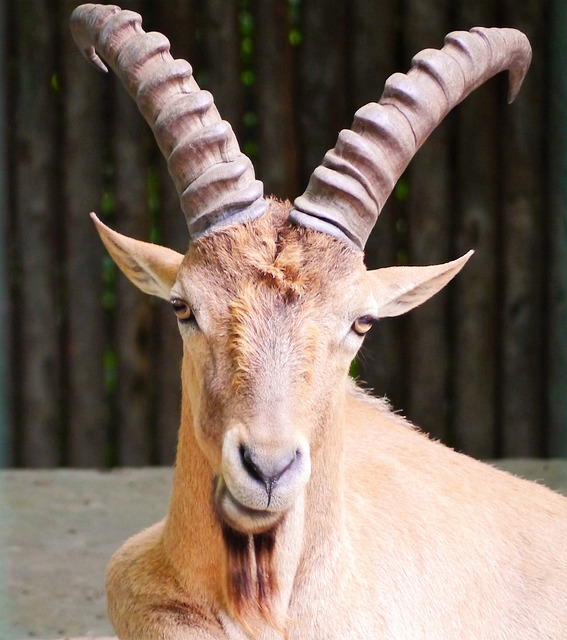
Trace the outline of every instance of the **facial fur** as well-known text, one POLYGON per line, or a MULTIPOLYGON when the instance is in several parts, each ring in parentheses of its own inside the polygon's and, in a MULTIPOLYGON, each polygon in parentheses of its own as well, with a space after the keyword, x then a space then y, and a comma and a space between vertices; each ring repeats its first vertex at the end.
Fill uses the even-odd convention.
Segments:
POLYGON ((189 390, 196 438, 211 464, 214 480, 213 501, 222 528, 227 556, 226 570, 227 600, 235 616, 242 620, 263 619, 274 625, 270 612, 277 593, 273 563, 278 528, 285 513, 279 510, 258 512, 256 516, 243 506, 236 509, 237 523, 223 509, 227 496, 223 443, 230 433, 267 451, 275 435, 277 446, 294 448, 299 437, 311 443, 305 455, 315 455, 325 412, 331 411, 329 388, 344 383, 355 348, 347 341, 353 309, 349 292, 342 291, 339 284, 346 275, 365 274, 362 256, 342 244, 309 230, 294 228, 286 222, 289 205, 274 203, 267 214, 253 223, 223 229, 195 242, 188 250, 171 294, 187 301, 194 313, 194 324, 180 326, 184 341, 184 370, 190 378, 183 386, 189 390), (330 360, 328 352, 342 353, 335 372, 320 368, 330 360), (310 414, 295 412, 308 403, 310 414))

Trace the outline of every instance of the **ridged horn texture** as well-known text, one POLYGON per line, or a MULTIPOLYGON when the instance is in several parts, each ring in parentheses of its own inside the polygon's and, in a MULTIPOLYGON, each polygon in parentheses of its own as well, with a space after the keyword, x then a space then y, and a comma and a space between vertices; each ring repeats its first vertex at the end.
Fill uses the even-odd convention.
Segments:
POLYGON ((453 32, 446 36, 442 50, 427 49, 413 57, 411 70, 406 75, 398 73, 389 78, 379 102, 367 104, 357 111, 351 129, 340 132, 336 146, 326 154, 322 163, 314 172, 304 194, 296 199, 290 217, 298 225, 316 229, 337 237, 357 249, 362 250, 385 202, 413 156, 445 116, 470 93, 494 75, 504 70, 509 70, 509 103, 516 97, 531 61, 531 49, 525 34, 513 29, 475 28, 468 32, 453 32))
POLYGON ((111 5, 84 4, 74 10, 71 17, 71 30, 76 43, 87 58, 99 69, 108 71, 100 56, 105 60, 121 80, 153 131, 159 147, 167 161, 169 170, 179 194, 191 237, 195 238, 220 227, 257 218, 266 210, 267 204, 263 197, 263 184, 255 178, 251 162, 240 150, 231 126, 220 117, 210 93, 200 89, 193 77, 191 65, 184 60, 171 58, 169 40, 160 33, 143 31, 139 14, 111 5))

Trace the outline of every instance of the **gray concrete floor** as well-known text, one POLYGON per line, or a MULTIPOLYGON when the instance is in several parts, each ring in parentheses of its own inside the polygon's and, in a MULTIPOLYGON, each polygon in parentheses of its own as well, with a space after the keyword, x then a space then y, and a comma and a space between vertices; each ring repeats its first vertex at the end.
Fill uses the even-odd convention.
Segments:
MULTIPOLYGON (((105 566, 111 554, 127 537, 162 518, 167 508, 171 482, 171 469, 145 468, 106 472, 75 470, 26 471, 0 471, 0 640, 11 640, 69 638, 91 638, 112 635, 112 629, 107 619, 104 586, 105 566)), ((540 481, 567 494, 567 460, 506 460, 497 465, 524 477, 540 481)))
POLYGON ((0 640, 48 639, 66 637, 112 635, 112 629, 106 615, 104 584, 105 566, 111 554, 127 537, 162 518, 168 505, 171 481, 171 469, 145 468, 106 472, 75 470, 26 471, 3 471, 0 476, 0 640))

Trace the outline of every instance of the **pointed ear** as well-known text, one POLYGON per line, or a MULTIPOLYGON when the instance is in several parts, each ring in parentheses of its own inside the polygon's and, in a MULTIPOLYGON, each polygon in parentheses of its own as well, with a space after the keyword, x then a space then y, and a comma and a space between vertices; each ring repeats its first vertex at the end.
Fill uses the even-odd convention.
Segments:
POLYGON ((371 288, 378 306, 377 317, 390 317, 400 315, 423 303, 442 289, 461 269, 474 252, 472 250, 460 258, 451 262, 439 265, 408 267, 393 267, 378 269, 368 272, 371 282, 371 288))
POLYGON ((91 217, 103 242, 116 264, 131 282, 144 292, 164 299, 169 300, 171 289, 177 277, 177 273, 184 256, 174 251, 156 244, 147 243, 127 237, 109 228, 100 221, 95 214, 91 212, 91 217))

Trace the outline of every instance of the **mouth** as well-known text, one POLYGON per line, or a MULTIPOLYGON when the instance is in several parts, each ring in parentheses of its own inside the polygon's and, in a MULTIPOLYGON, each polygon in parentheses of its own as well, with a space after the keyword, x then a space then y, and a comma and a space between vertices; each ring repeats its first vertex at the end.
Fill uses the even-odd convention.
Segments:
POLYGON ((249 534, 253 535, 266 532, 271 529, 280 522, 283 517, 283 513, 265 510, 259 510, 248 507, 240 503, 232 494, 220 476, 215 479, 213 486, 213 501, 216 513, 220 520, 231 528, 244 534, 249 534))

